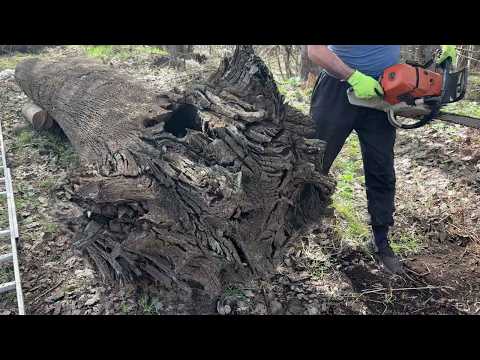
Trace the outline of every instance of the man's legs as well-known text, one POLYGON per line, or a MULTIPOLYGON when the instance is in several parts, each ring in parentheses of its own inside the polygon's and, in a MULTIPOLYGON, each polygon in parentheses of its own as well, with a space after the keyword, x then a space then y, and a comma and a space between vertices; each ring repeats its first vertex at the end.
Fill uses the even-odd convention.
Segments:
POLYGON ((396 130, 388 121, 386 113, 379 111, 367 109, 363 109, 363 116, 357 120, 354 126, 359 137, 361 148, 364 168, 368 206, 374 237, 374 241, 378 252, 385 266, 392 272, 401 272, 401 266, 390 247, 388 240, 388 229, 393 223, 395 192, 394 146, 396 135, 396 130))
POLYGON ((327 142, 327 146, 323 160, 323 172, 327 174, 333 162, 342 148, 351 131, 355 128, 359 136, 362 152, 367 189, 368 207, 371 216, 375 240, 382 263, 392 272, 398 272, 401 267, 388 244, 388 227, 393 224, 395 185, 395 176, 393 164, 393 148, 395 140, 395 129, 389 123, 384 112, 356 107, 350 104, 346 95, 349 85, 323 73, 319 77, 311 100, 311 115, 316 125, 316 137, 327 142))

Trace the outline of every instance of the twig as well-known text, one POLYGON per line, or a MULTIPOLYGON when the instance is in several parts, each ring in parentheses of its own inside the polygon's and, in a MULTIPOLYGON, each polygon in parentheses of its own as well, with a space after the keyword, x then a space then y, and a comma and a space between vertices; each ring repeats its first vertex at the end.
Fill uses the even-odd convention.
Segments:
POLYGON ((33 288, 31 289, 25 289, 26 293, 27 291, 31 293, 40 288, 41 286, 42 288, 42 285, 38 285, 33 288))
POLYGON ((424 290, 443 289, 447 288, 451 290, 454 290, 454 288, 447 286, 427 286, 423 287, 415 287, 397 288, 389 289, 385 288, 375 289, 371 289, 363 291, 360 295, 363 295, 371 293, 376 293, 384 291, 389 291, 391 292, 396 291, 400 291, 419 290, 417 291, 424 290))
POLYGON ((421 311, 426 309, 426 307, 420 309, 418 309, 414 311, 410 312, 413 314, 421 311))
POLYGON ((43 293, 34 299, 31 304, 33 304, 37 302, 40 299, 46 295, 60 286, 63 282, 63 280, 60 280, 56 285, 51 288, 47 290, 43 293))
POLYGON ((469 231, 467 230, 463 230, 456 226, 455 224, 451 223, 450 226, 452 226, 459 231, 460 231, 460 233, 456 235, 459 235, 472 238, 475 241, 479 243, 480 243, 480 239, 475 235, 469 231))
POLYGON ((430 270, 427 263, 423 263, 427 269, 428 273, 430 273, 430 270))
POLYGON ((420 274, 409 268, 405 267, 405 269, 418 276, 421 277, 428 275, 431 273, 429 269, 428 268, 427 266, 427 271, 426 273, 420 274))
POLYGON ((425 306, 433 297, 434 296, 430 296, 427 300, 422 303, 423 306, 425 306))

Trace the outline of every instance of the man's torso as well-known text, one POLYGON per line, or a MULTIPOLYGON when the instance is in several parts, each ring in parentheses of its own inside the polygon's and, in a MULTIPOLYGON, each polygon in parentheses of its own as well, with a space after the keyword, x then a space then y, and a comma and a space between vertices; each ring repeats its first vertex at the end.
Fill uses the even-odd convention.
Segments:
POLYGON ((378 78, 387 67, 397 64, 400 60, 400 45, 329 45, 328 48, 333 52, 345 63, 352 68, 372 77, 378 78))

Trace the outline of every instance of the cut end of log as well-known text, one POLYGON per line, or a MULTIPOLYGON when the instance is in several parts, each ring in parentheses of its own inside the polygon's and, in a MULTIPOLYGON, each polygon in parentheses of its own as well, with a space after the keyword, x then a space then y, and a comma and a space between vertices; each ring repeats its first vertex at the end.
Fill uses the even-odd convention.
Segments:
POLYGON ((53 119, 49 116, 48 112, 44 110, 37 105, 33 103, 27 103, 22 109, 22 114, 26 120, 30 123, 35 130, 47 130, 53 127, 54 123, 55 123, 53 119))

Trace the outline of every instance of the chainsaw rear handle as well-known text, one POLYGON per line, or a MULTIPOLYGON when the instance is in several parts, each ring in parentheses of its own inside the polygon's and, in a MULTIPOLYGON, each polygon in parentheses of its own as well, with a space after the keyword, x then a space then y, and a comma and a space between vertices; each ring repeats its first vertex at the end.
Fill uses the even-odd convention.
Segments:
POLYGON ((347 89, 347 96, 350 104, 357 106, 370 108, 385 112, 387 114, 387 118, 390 124, 396 128, 403 129, 414 129, 422 126, 429 122, 432 119, 427 119, 424 117, 416 122, 411 124, 404 124, 400 121, 399 121, 392 108, 388 103, 384 101, 381 94, 376 98, 368 99, 366 100, 358 98, 354 95, 354 91, 351 87, 347 89))
POLYGON ((421 119, 414 123, 410 124, 405 124, 399 121, 394 113, 395 112, 391 109, 390 109, 386 111, 388 120, 391 125, 397 128, 402 129, 410 130, 411 129, 415 129, 421 127, 425 125, 432 120, 433 120, 433 117, 427 116, 425 116, 421 119))

